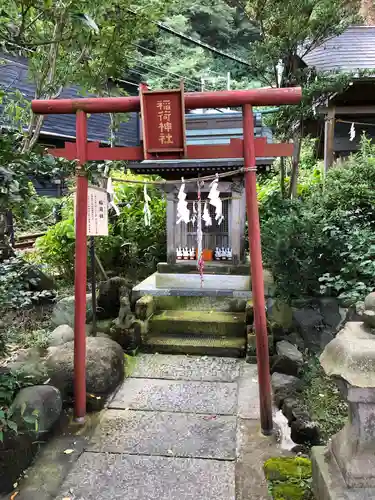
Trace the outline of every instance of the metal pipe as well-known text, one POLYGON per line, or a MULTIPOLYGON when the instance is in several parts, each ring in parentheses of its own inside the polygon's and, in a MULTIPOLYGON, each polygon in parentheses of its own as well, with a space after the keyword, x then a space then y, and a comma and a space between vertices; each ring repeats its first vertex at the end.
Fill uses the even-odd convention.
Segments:
POLYGON ((97 333, 97 313, 96 290, 96 271, 95 248, 95 237, 90 235, 90 253, 91 275, 91 284, 92 306, 92 336, 95 337, 97 333))
POLYGON ((77 185, 76 198, 76 238, 75 261, 75 311, 74 334, 74 411, 75 417, 78 422, 83 422, 86 414, 86 292, 87 270, 87 213, 88 191, 88 180, 83 167, 87 160, 87 117, 86 113, 82 111, 78 111, 76 117, 76 140, 79 165, 76 178, 77 185))
MULTIPOLYGON (((246 203, 248 223, 248 233, 250 253, 251 269, 252 296, 254 311, 254 318, 256 338, 256 352, 258 371, 261 428, 264 435, 269 435, 272 433, 273 425, 269 357, 269 350, 266 317, 264 291, 263 266, 262 261, 260 229, 256 185, 256 171, 245 171, 245 183, 246 203)), ((256 166, 254 135, 254 126, 252 106, 249 104, 243 105, 244 168, 252 168, 256 166)))
MULTIPOLYGON (((290 105, 299 103, 303 92, 299 86, 294 88, 265 88, 246 90, 241 90, 185 93, 185 109, 219 108, 232 107, 238 107, 247 104, 259 106, 287 104, 290 105)), ((137 95, 129 97, 119 97, 68 99, 42 100, 33 100, 31 104, 33 112, 37 114, 71 114, 76 113, 79 109, 89 113, 132 112, 140 111, 140 99, 137 95)))

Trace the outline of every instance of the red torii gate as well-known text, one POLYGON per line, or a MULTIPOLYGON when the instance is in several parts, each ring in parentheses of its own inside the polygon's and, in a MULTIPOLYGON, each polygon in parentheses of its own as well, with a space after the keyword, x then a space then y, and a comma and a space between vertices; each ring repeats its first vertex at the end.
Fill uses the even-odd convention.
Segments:
MULTIPOLYGON (((260 409, 261 427, 264 434, 271 434, 273 425, 269 364, 268 340, 265 307, 263 271, 256 187, 256 157, 262 156, 275 157, 292 155, 293 144, 267 144, 264 138, 254 139, 253 106, 298 104, 303 96, 300 88, 265 88, 249 90, 185 93, 181 88, 182 116, 184 120, 184 109, 231 107, 243 107, 243 139, 234 139, 227 145, 186 145, 184 141, 183 155, 175 149, 165 150, 168 158, 203 159, 222 158, 243 158, 245 170, 245 186, 251 266, 252 289, 260 399, 260 409)), ((145 119, 143 94, 151 94, 145 85, 141 85, 141 97, 61 99, 57 100, 33 100, 31 105, 34 113, 41 114, 76 114, 76 143, 66 143, 64 148, 49 151, 52 155, 78 160, 77 176, 75 276, 74 380, 75 402, 75 416, 79 422, 84 419, 86 412, 86 333, 85 329, 86 313, 87 248, 87 212, 88 182, 83 166, 87 161, 98 160, 143 160, 149 158, 152 150, 145 147, 117 147, 111 148, 99 147, 99 143, 87 143, 87 113, 136 112, 142 110, 145 119)), ((144 139, 154 133, 143 119, 144 139)), ((163 157, 163 151, 156 154, 159 159, 163 157)))

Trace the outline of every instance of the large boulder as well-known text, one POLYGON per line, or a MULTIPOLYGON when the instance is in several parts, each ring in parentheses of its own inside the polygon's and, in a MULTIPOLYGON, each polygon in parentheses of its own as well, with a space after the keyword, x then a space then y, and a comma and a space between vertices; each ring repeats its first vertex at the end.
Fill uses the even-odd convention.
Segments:
MULTIPOLYGON (((74 295, 60 299, 55 305, 52 314, 51 321, 54 326, 67 325, 74 328, 75 303, 75 299, 74 295)), ((91 294, 86 294, 86 322, 91 321, 92 317, 92 298, 91 294)))
POLYGON ((49 341, 49 345, 52 346, 58 346, 63 344, 74 340, 74 332, 73 328, 68 325, 59 325, 61 326, 56 327, 54 331, 50 334, 49 341))
POLYGON ((323 316, 318 308, 311 306, 306 306, 299 309, 295 310, 293 314, 293 318, 298 331, 303 339, 305 348, 306 348, 315 353, 321 351, 321 333, 324 329, 323 316))
POLYGON ((98 319, 106 319, 115 318, 119 315, 120 307, 120 302, 121 296, 125 295, 129 297, 132 287, 132 283, 125 278, 116 276, 106 281, 100 283, 97 304, 97 315, 98 319))
POLYGON ((41 349, 34 347, 30 348, 24 349, 18 352, 16 357, 7 364, 7 368, 11 373, 15 374, 20 378, 26 377, 30 383, 37 384, 44 384, 48 378, 48 376, 44 360, 41 356, 41 349))
MULTIPOLYGON (((86 340, 86 388, 88 393, 106 396, 120 383, 123 378, 124 372, 124 354, 120 345, 110 339, 103 337, 88 337, 86 340)), ((52 384, 60 389, 65 396, 73 395, 74 367, 74 342, 69 342, 60 346, 53 348, 46 361, 49 376, 52 384)))
POLYGON ((51 291, 56 289, 56 285, 54 281, 51 277, 47 275, 38 267, 34 265, 29 265, 26 274, 26 278, 30 284, 30 288, 35 291, 40 291, 49 290, 51 291))
POLYGON ((59 390, 55 387, 48 385, 37 385, 35 386, 27 387, 20 390, 17 395, 10 408, 11 417, 17 424, 19 432, 28 432, 34 435, 38 436, 51 430, 53 426, 59 418, 62 410, 62 398, 59 390))
POLYGON ((317 423, 311 420, 309 415, 302 410, 298 412, 295 409, 294 412, 295 420, 292 421, 290 425, 291 429, 291 439, 297 444, 306 444, 315 446, 320 444, 320 430, 317 423))
POLYGON ((344 318, 342 317, 338 300, 334 298, 330 297, 324 297, 319 299, 319 306, 320 312, 323 318, 323 323, 334 332, 339 328, 344 318))
POLYGON ((375 292, 370 292, 366 297, 364 303, 364 309, 367 310, 371 310, 375 311, 375 292))
POLYGON ((272 374, 274 372, 283 373, 289 375, 297 376, 300 372, 303 365, 303 356, 301 352, 294 345, 287 341, 283 340, 284 341, 277 342, 276 347, 277 356, 275 358, 271 370, 272 374))
POLYGON ((275 403, 279 409, 281 408, 285 399, 301 389, 302 384, 301 380, 296 377, 280 373, 274 372, 271 378, 271 382, 275 403))

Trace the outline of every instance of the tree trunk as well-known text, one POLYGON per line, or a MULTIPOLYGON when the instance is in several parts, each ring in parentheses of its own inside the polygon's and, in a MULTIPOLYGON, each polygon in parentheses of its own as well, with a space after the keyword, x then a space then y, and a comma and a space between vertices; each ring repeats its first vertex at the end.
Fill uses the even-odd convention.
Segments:
POLYGON ((15 253, 10 245, 7 234, 7 215, 6 210, 0 208, 0 263, 7 259, 15 253))
MULTIPOLYGON (((45 98, 46 99, 57 98, 60 94, 62 90, 62 86, 60 86, 59 90, 54 94, 51 90, 55 83, 57 59, 59 48, 59 43, 54 43, 50 46, 48 58, 45 64, 47 64, 38 83, 35 95, 35 99, 45 98)), ((35 115, 32 111, 27 134, 23 142, 22 151, 24 153, 31 151, 38 140, 44 120, 44 115, 35 115)), ((65 23, 66 9, 61 14, 55 25, 53 35, 53 41, 61 38, 65 23)))
POLYGON ((280 160, 280 189, 281 195, 284 200, 285 197, 285 161, 284 157, 281 157, 280 160))
POLYGON ((115 147, 116 143, 116 133, 117 129, 116 124, 116 118, 114 113, 110 113, 110 147, 115 147))
POLYGON ((289 192, 289 198, 294 199, 297 197, 298 177, 299 165, 301 149, 301 124, 298 128, 293 135, 294 148, 293 152, 292 161, 292 168, 290 181, 289 192))

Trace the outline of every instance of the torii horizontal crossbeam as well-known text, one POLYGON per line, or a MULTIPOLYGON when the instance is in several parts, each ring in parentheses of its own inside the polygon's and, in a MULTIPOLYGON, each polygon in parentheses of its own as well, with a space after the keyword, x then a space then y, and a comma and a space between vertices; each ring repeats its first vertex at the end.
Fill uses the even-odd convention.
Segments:
MULTIPOLYGON (((293 88, 266 88, 246 90, 206 92, 185 93, 185 109, 239 107, 249 103, 253 106, 288 105, 298 104, 301 101, 302 91, 300 87, 293 88)), ((78 109, 89 113, 130 112, 136 112, 140 111, 140 97, 136 96, 126 97, 90 98, 48 100, 33 100, 31 106, 34 113, 39 114, 74 114, 78 109)))
MULTIPOLYGON (((191 160, 213 159, 220 158, 244 158, 244 148, 242 139, 232 139, 229 144, 209 145, 193 145, 187 146, 187 158, 191 160)), ((103 161, 108 160, 117 161, 121 160, 136 161, 144 161, 144 153, 142 147, 100 147, 98 142, 87 143, 86 153, 87 157, 87 161, 103 161)), ((288 157, 292 155, 293 151, 293 143, 277 144, 268 144, 265 137, 254 139, 255 151, 255 157, 288 157)), ((70 143, 66 142, 64 148, 49 149, 48 152, 55 157, 63 157, 69 160, 78 159, 77 147, 76 143, 70 143)), ((170 159, 179 159, 178 155, 175 158, 171 155, 170 159)))

